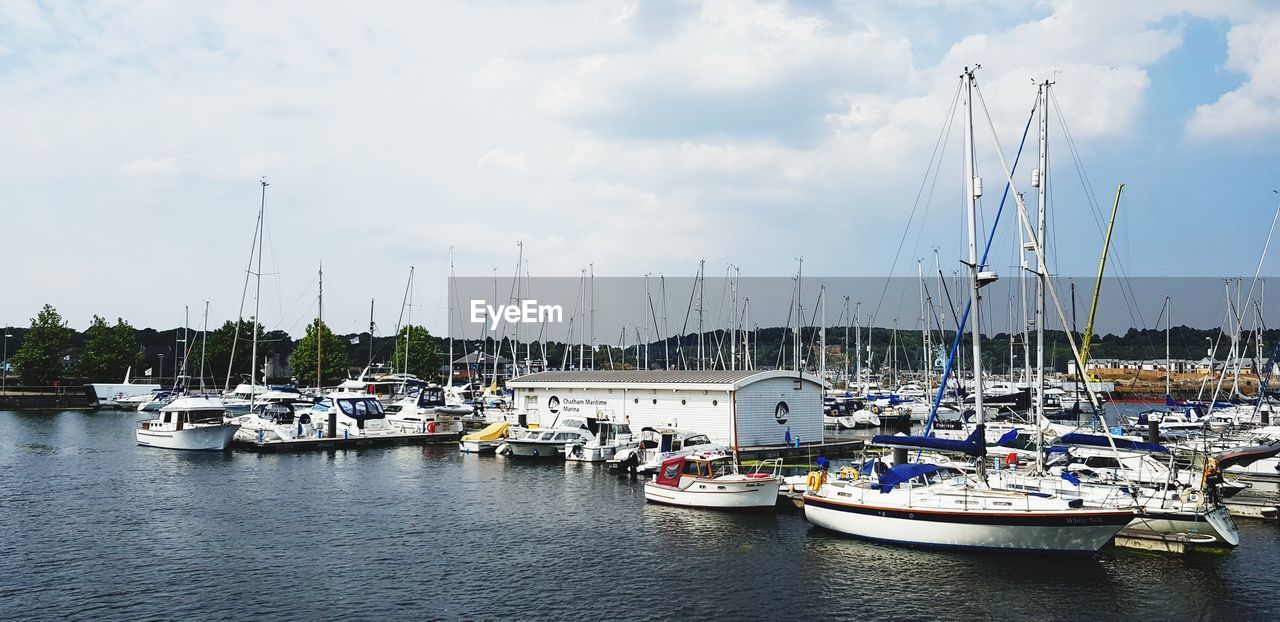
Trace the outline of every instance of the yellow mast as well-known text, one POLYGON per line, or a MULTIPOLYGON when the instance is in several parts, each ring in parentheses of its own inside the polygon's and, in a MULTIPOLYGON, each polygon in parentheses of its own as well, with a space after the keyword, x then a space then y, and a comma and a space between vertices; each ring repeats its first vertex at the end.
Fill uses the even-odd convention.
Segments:
POLYGON ((1106 235, 1096 282, 1080 353, 1082 365, 1081 373, 1087 375, 1087 365, 1089 357, 1090 344, 1098 302, 1110 244, 1121 195, 1124 185, 1120 183, 1117 189, 1112 212, 1106 235))

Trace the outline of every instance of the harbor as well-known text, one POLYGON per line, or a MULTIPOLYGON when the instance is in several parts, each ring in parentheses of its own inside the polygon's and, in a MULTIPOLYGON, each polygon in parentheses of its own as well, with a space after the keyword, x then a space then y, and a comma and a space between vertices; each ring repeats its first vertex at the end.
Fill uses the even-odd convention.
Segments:
POLYGON ((1269 618, 1280 557, 1280 530, 1272 523, 1240 520, 1242 547, 1225 553, 1210 550, 1178 555, 1108 548, 1095 557, 1010 556, 910 549, 849 539, 809 525, 797 511, 766 513, 703 512, 646 503, 639 483, 596 464, 534 462, 460 454, 454 446, 434 445, 285 454, 170 452, 136 446, 128 414, 105 412, 0 413, 0 494, 5 510, 2 592, 11 615, 20 618, 57 612, 58 617, 108 619, 192 617, 233 620, 386 616, 422 619, 561 618, 579 616, 585 607, 624 612, 638 619, 696 618, 856 618, 878 610, 878 617, 946 619, 1058 617, 1045 611, 1087 613, 1108 618, 1269 618), (164 599, 144 598, 128 587, 177 576, 164 599), (975 585, 1000 585, 981 600, 964 596, 975 585), (729 581, 736 590, 734 599, 706 588, 729 581), (885 585, 922 585, 928 589, 886 590, 885 585), (678 567, 684 579, 666 580, 678 567))

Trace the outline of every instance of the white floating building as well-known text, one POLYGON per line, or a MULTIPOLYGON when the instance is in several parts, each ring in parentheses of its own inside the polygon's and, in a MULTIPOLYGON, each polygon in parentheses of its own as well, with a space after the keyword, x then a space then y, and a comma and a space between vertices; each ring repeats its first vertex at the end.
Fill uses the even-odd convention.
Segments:
POLYGON ((671 426, 707 434, 714 442, 737 448, 774 447, 798 438, 802 444, 823 441, 822 401, 823 385, 817 376, 789 371, 715 371, 603 371, 541 372, 523 376, 506 383, 514 392, 516 411, 531 424, 553 427, 560 418, 573 416, 629 423, 636 433, 643 427, 671 426))

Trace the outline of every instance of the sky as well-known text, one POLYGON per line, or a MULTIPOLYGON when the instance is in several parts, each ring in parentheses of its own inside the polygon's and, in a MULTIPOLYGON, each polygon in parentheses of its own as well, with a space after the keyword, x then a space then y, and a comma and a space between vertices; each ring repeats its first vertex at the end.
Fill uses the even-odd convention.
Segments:
MULTIPOLYGON (((1011 163, 1041 80, 1054 81, 1049 126, 1049 256, 1055 275, 1094 273, 1116 184, 1125 183, 1109 275, 1137 277, 1253 276, 1277 205, 1275 167, 1280 116, 1280 7, 1268 2, 981 1, 603 2, 41 2, 0 0, 0 110, 5 126, 0 159, 5 268, 0 323, 23 325, 47 302, 82 330, 94 314, 159 328, 177 326, 187 306, 197 328, 207 300, 211 325, 238 316, 263 177, 269 180, 260 315, 266 325, 298 335, 316 313, 317 273, 324 266, 325 320, 339 333, 366 328, 371 298, 380 327, 395 325, 413 265, 413 318, 439 333, 446 326, 446 277, 512 275, 521 256, 531 277, 693 275, 704 258, 708 273, 764 277, 804 273, 812 277, 912 276, 917 258, 958 271, 964 247, 960 115, 951 108, 963 68, 976 65, 982 105, 974 107, 983 230, 993 223, 1005 177, 991 134, 1011 163)), ((1017 263, 1015 221, 1004 217, 993 240, 991 268, 1004 272, 1017 263)), ((1014 174, 1015 184, 1035 209, 1030 158, 1014 174)), ((1158 316, 1163 297, 1138 301, 1143 316, 1158 316)), ((1023 156, 1036 152, 1034 129, 1023 156)))

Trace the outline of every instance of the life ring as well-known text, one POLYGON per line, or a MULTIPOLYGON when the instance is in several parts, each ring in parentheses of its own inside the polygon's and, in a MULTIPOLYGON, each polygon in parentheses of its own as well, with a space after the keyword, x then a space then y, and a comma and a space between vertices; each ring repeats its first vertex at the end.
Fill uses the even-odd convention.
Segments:
POLYGON ((822 485, 826 483, 826 472, 822 471, 812 471, 808 474, 806 482, 808 489, 812 491, 818 490, 822 485))
POLYGON ((428 433, 435 433, 437 428, 436 422, 432 421, 427 423, 426 428, 428 433))

